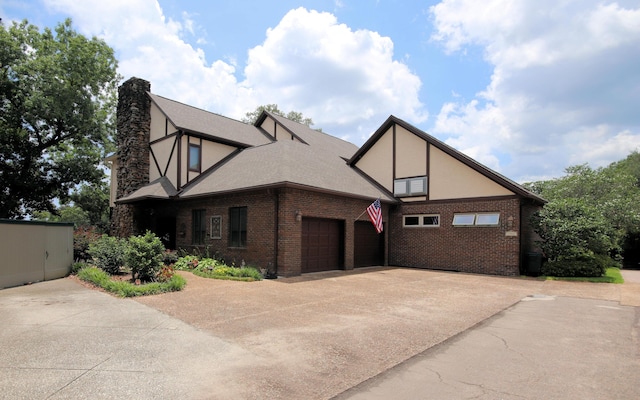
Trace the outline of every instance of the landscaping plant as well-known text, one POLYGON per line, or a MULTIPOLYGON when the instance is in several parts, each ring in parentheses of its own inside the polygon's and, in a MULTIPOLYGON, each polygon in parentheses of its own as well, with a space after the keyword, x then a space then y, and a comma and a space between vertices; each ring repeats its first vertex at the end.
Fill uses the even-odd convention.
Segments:
POLYGON ((109 274, 112 275, 119 273, 121 268, 125 263, 125 253, 128 246, 126 240, 106 235, 102 235, 99 239, 89 245, 89 253, 93 259, 95 265, 109 274))
POLYGON ((139 279, 140 281, 147 282, 155 281, 160 270, 163 264, 165 248, 160 239, 153 233, 148 231, 143 235, 135 236, 131 236, 128 241, 128 247, 126 251, 126 263, 131 270, 133 279, 139 279))

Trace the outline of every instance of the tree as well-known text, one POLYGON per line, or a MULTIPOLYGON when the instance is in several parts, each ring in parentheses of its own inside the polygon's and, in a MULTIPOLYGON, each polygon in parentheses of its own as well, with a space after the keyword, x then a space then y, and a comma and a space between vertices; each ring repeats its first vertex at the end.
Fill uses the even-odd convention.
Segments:
POLYGON ((81 183, 98 183, 105 175, 98 167, 102 158, 114 148, 112 142, 118 81, 117 64, 113 50, 103 41, 96 38, 89 39, 73 31, 71 20, 67 19, 52 31, 47 28, 42 31, 27 22, 15 23, 8 29, 0 24, 0 218, 22 218, 37 211, 57 212, 53 199, 63 204, 69 199, 71 191, 81 183))
POLYGON ((253 124, 264 111, 280 116, 284 117, 288 119, 305 125, 309 127, 313 126, 313 122, 311 118, 305 118, 301 112, 292 111, 285 113, 278 108, 277 104, 268 104, 259 106, 254 111, 246 113, 242 121, 249 124, 253 124))
POLYGON ((94 227, 100 232, 104 233, 108 232, 109 226, 109 188, 107 182, 101 181, 93 185, 83 185, 78 189, 71 193, 70 198, 71 201, 62 205, 53 213, 49 211, 36 211, 32 213, 32 217, 37 220, 56 222, 73 222, 76 228, 83 227, 94 227))
POLYGON ((82 185, 80 189, 72 193, 70 197, 74 205, 86 212, 90 225, 96 227, 99 231, 107 233, 109 229, 110 209, 109 201, 110 189, 108 184, 103 180, 91 185, 82 185))
POLYGON ((592 169, 587 164, 568 167, 565 176, 557 179, 530 183, 524 185, 549 201, 541 212, 534 216, 534 228, 543 240, 541 246, 549 260, 574 260, 595 255, 616 257, 623 251, 625 239, 630 232, 637 232, 640 221, 640 196, 639 177, 633 175, 632 171, 640 172, 637 163, 640 159, 633 154, 624 161, 612 164, 605 168, 592 169))

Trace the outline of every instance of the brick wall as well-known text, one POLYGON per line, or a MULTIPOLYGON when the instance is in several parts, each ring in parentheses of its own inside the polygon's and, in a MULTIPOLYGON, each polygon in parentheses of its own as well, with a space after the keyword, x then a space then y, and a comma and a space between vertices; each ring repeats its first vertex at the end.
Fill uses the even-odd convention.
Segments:
POLYGON ((275 269, 275 236, 276 204, 277 194, 270 190, 249 193, 212 197, 199 200, 182 201, 178 203, 178 210, 176 216, 176 247, 190 251, 197 251, 203 254, 207 251, 212 255, 222 258, 228 263, 234 263, 239 266, 243 261, 247 264, 262 268, 275 269), (229 247, 229 211, 230 207, 247 207, 247 246, 243 248, 237 248, 229 247), (192 210, 201 209, 205 210, 207 225, 207 235, 204 245, 194 245, 192 235, 192 210), (222 234, 220 239, 211 239, 210 234, 210 217, 218 215, 222 217, 222 234))
MULTIPOLYGON (((354 262, 353 241, 354 221, 372 201, 347 198, 290 188, 282 188, 231 195, 219 196, 199 200, 181 201, 176 216, 177 237, 176 244, 178 248, 203 252, 207 250, 212 254, 216 253, 228 262, 245 263, 261 268, 267 268, 281 276, 293 276, 301 274, 302 223, 296 219, 296 211, 303 217, 333 219, 343 221, 345 230, 344 257, 344 268, 352 270, 354 262), (192 245, 192 213, 193 209, 204 209, 207 219, 208 235, 210 228, 210 216, 222 215, 222 239, 213 239, 207 237, 205 245, 192 245), (247 207, 247 248, 232 248, 228 247, 229 229, 229 207, 247 207)), ((387 207, 383 205, 383 219, 387 224, 387 207)), ((369 220, 365 213, 358 220, 369 220)))
POLYGON ((493 200, 444 202, 405 204, 398 207, 392 212, 390 225, 389 264, 393 265, 462 271, 466 272, 501 275, 518 275, 520 264, 520 199, 515 198, 493 200), (500 224, 495 227, 452 227, 453 213, 477 213, 479 212, 500 212, 500 224), (440 214, 440 227, 403 227, 403 214, 440 214))

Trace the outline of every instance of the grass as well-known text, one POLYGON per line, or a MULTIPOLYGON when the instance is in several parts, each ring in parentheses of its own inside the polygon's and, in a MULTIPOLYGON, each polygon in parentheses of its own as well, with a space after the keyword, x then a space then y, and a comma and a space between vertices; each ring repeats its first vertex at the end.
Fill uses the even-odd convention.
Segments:
POLYGON ((604 275, 600 277, 556 277, 546 276, 545 279, 548 280, 576 281, 586 282, 603 283, 611 283, 620 284, 625 282, 620 272, 620 269, 612 267, 613 268, 607 268, 604 275))
POLYGON ((93 284, 109 292, 121 297, 131 297, 149 295, 182 290, 186 284, 186 280, 181 276, 175 273, 167 282, 153 282, 137 285, 129 281, 114 280, 104 271, 96 267, 89 267, 79 270, 77 276, 82 280, 93 284))

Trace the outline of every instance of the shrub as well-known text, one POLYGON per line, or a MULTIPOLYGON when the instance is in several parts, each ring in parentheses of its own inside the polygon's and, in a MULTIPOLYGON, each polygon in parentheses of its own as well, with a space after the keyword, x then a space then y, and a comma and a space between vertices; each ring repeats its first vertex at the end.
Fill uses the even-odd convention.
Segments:
POLYGON ((197 256, 189 255, 184 255, 186 256, 179 257, 174 264, 174 269, 179 270, 185 270, 189 271, 193 269, 199 265, 199 260, 197 256))
POLYGON ((163 265, 157 275, 157 280, 160 282, 169 282, 175 273, 173 268, 169 266, 165 265, 163 265))
POLYGON ((163 261, 165 249, 160 239, 154 233, 147 231, 145 235, 133 236, 129 238, 128 243, 129 245, 126 252, 126 263, 131 269, 132 275, 134 279, 139 279, 147 282, 156 280, 157 275, 163 265, 163 261))
POLYGON ((166 250, 163 255, 163 263, 165 266, 169 266, 174 264, 178 261, 178 256, 177 252, 169 250, 166 250))
POLYGON ((89 253, 97 266, 109 274, 116 274, 120 272, 120 268, 125 264, 125 253, 127 248, 127 244, 125 240, 103 234, 99 239, 89 245, 89 253))
POLYGON ((249 281, 262 280, 262 275, 256 268, 250 267, 234 267, 223 264, 216 260, 210 259, 203 259, 193 271, 194 274, 203 277, 221 279, 227 279, 249 281))
POLYGON ((606 256, 592 256, 585 255, 574 259, 563 259, 555 261, 549 261, 543 264, 542 269, 542 274, 547 276, 566 277, 598 277, 602 276, 610 265, 615 262, 606 256))
POLYGON ((101 235, 97 233, 97 228, 89 226, 90 227, 80 227, 74 230, 73 236, 74 250, 74 260, 84 261, 92 259, 90 254, 89 249, 90 245, 100 239, 101 235))
POLYGON ((89 264, 85 262, 76 262, 72 264, 71 270, 71 274, 77 274, 80 270, 85 268, 89 266, 89 264))

